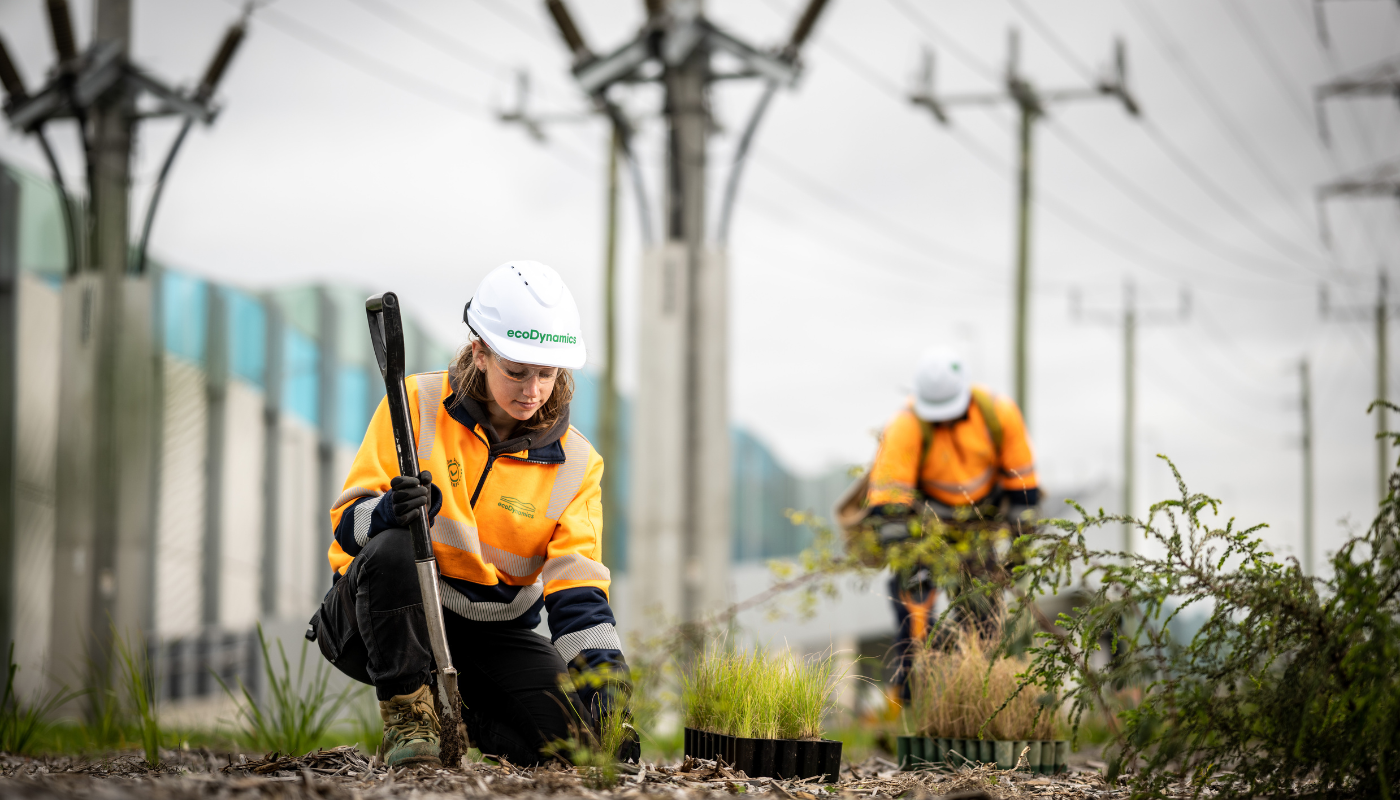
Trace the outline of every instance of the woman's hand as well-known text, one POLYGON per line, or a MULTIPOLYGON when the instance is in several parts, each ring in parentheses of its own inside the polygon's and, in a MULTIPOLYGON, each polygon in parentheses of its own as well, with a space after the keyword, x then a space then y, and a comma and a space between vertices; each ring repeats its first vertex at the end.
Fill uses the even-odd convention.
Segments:
POLYGON ((404 527, 409 526, 414 515, 419 508, 427 508, 431 500, 432 475, 424 469, 416 478, 401 476, 393 478, 390 483, 392 508, 398 525, 404 527))

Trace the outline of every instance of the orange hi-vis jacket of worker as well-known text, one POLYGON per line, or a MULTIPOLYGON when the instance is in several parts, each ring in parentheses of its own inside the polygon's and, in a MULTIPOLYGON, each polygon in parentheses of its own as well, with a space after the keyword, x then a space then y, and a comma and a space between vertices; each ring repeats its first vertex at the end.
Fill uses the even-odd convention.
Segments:
POLYGON ((921 500, 930 499, 951 507, 978 505, 1000 490, 1014 496, 1039 496, 1032 448, 1020 409, 1012 399, 993 395, 982 386, 973 386, 973 400, 962 417, 947 422, 931 423, 918 418, 912 404, 900 411, 885 429, 870 473, 869 508, 900 506, 911 507, 921 500), (996 419, 990 425, 981 408, 990 407, 996 419), (1001 433, 1000 447, 995 443, 992 429, 999 424, 1001 433))
MULTIPOLYGON (((481 422, 486 415, 477 402, 454 395, 447 371, 409 376, 405 382, 420 467, 433 475, 430 534, 440 576, 443 607, 468 620, 531 629, 540 623, 540 609, 547 610, 554 645, 566 663, 581 655, 589 668, 620 658, 621 647, 608 601, 610 574, 602 559, 601 456, 569 422, 567 413, 549 430, 533 431, 502 442, 491 442, 481 422)), ((330 514, 335 537, 327 553, 331 568, 342 576, 370 537, 393 522, 386 516, 391 482, 398 469, 395 441, 386 403, 381 402, 371 421, 341 494, 330 514)))

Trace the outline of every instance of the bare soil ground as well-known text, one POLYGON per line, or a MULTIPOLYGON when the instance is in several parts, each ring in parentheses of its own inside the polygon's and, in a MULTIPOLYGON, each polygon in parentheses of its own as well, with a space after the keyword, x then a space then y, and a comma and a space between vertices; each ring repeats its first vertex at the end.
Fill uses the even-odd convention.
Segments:
POLYGON ((951 772, 898 772, 890 762, 877 758, 843 767, 840 781, 830 784, 748 777, 713 761, 686 759, 683 763, 630 765, 618 771, 614 786, 604 786, 601 776, 592 770, 552 766, 529 769, 471 762, 459 770, 390 770, 367 760, 353 748, 343 747, 296 757, 251 757, 202 751, 169 751, 164 766, 151 770, 138 755, 123 755, 97 760, 68 758, 28 759, 0 756, 0 798, 89 798, 93 800, 227 798, 305 798, 309 800, 352 800, 395 797, 429 799, 501 796, 530 800, 534 798, 604 800, 627 798, 695 798, 724 795, 764 795, 776 800, 818 800, 822 798, 907 798, 915 800, 938 798, 1113 798, 1125 796, 1124 789, 1107 786, 1097 772, 1080 770, 1054 777, 982 767, 951 772))

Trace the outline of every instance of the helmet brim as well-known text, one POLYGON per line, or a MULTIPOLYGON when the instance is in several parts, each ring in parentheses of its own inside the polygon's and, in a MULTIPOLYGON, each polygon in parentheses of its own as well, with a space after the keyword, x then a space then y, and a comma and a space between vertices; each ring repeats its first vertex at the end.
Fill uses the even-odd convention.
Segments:
POLYGON ((504 359, 528 365, 550 367, 573 370, 581 369, 586 363, 586 351, 582 344, 557 348, 499 336, 486 329, 484 325, 476 325, 474 320, 470 320, 472 328, 488 347, 504 359))
POLYGON ((952 398, 938 402, 928 401, 916 395, 914 399, 914 413, 922 420, 934 423, 950 421, 961 417, 968 409, 971 399, 971 385, 966 385, 952 398))

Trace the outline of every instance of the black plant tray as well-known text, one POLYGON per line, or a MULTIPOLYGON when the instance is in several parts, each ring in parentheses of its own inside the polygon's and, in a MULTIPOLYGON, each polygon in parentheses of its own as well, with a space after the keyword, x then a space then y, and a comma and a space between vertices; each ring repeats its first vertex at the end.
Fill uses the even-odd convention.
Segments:
POLYGON ((688 756, 723 761, 732 767, 741 770, 750 777, 770 777, 786 779, 802 779, 820 776, 827 781, 838 781, 841 761, 842 743, 834 740, 799 740, 742 738, 688 728, 684 728, 684 754, 688 756))
POLYGON ((1067 772, 1068 741, 1060 740, 1032 741, 1007 741, 969 740, 929 737, 897 736, 896 760, 902 770, 936 769, 942 767, 956 767, 964 764, 983 763, 994 764, 1001 769, 1012 769, 1017 763, 1020 752, 1028 747, 1029 772, 1053 774, 1067 772))

